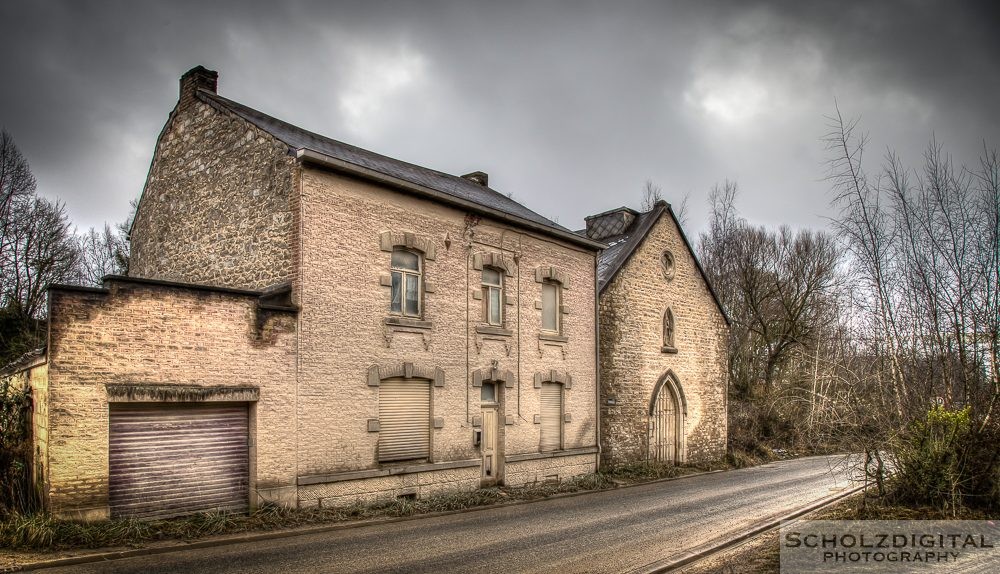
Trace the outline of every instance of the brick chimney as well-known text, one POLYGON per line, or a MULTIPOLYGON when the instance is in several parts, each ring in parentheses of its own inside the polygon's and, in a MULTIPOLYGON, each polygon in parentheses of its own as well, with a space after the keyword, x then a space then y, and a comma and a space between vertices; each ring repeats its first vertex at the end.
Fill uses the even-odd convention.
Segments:
POLYGON ((179 107, 184 107, 191 104, 195 100, 195 95, 198 89, 203 89, 217 94, 218 72, 211 70, 199 65, 185 73, 180 79, 179 107))
POLYGON ((590 216, 585 218, 586 226, 586 237, 599 241, 622 234, 629 229, 638 214, 635 210, 625 207, 621 207, 616 209, 590 216))
POLYGON ((484 172, 480 171, 476 171, 460 176, 482 186, 488 187, 488 174, 484 172))

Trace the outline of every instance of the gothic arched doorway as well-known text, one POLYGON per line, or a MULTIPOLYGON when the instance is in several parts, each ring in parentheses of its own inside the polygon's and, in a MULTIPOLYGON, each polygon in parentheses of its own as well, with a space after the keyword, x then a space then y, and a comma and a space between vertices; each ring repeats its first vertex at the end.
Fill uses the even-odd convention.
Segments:
POLYGON ((678 382, 673 373, 668 371, 660 380, 654 389, 649 411, 649 435, 648 458, 656 461, 670 463, 681 463, 685 461, 684 436, 684 420, 686 412, 686 404, 678 382))

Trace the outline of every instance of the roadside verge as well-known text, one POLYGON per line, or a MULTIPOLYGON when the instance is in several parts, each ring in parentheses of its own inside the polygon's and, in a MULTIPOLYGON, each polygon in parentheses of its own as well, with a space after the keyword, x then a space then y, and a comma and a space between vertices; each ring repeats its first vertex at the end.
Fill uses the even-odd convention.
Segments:
POLYGON ((553 494, 537 498, 506 501, 498 503, 452 510, 429 512, 404 516, 384 517, 280 529, 260 532, 215 535, 204 539, 191 541, 173 540, 152 541, 142 548, 78 550, 79 555, 51 559, 27 560, 8 566, 0 566, 0 572, 14 572, 35 570, 143 556, 147 556, 187 550, 209 548, 242 543, 262 541, 414 520, 482 511, 550 500, 575 497, 603 492, 687 479, 727 471, 721 470, 711 470, 633 483, 617 485, 612 488, 580 490, 571 492, 553 494))

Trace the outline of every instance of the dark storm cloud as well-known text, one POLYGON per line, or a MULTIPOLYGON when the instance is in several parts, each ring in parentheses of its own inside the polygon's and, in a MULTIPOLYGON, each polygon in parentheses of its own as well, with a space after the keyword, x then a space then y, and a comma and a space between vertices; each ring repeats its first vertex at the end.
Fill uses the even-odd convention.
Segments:
POLYGON ((846 115, 859 115, 873 138, 873 157, 890 144, 913 164, 933 132, 958 158, 973 162, 984 138, 996 143, 1000 125, 992 106, 1000 93, 998 18, 990 4, 913 2, 845 3, 481 3, 321 3, 7 2, 0 5, 0 20, 6 23, 2 38, 0 121, 13 134, 38 176, 41 192, 64 199, 74 220, 83 227, 124 218, 128 201, 139 193, 159 130, 175 100, 179 74, 200 63, 220 71, 220 93, 314 131, 450 173, 488 170, 493 186, 570 227, 581 225, 584 214, 638 201, 643 181, 653 179, 673 203, 692 194, 692 232, 704 222, 704 195, 714 182, 735 177, 743 190, 741 206, 749 218, 763 222, 822 226, 819 216, 828 213, 821 138, 836 98, 846 115))

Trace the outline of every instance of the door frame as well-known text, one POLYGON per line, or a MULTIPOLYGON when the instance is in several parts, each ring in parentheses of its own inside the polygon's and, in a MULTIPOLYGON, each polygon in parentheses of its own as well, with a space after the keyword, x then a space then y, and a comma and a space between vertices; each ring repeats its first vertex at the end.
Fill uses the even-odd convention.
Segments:
POLYGON ((494 402, 483 402, 480 395, 479 406, 479 413, 481 424, 480 429, 483 438, 479 446, 481 463, 480 468, 480 488, 487 488, 503 484, 504 474, 504 452, 505 434, 503 390, 505 386, 502 381, 488 380, 482 380, 482 385, 492 385, 494 389, 494 402), (493 435, 496 443, 494 448, 491 477, 486 477, 486 456, 484 452, 484 445, 486 436, 487 418, 485 412, 489 410, 494 411, 494 417, 493 435))
POLYGON ((653 449, 650 439, 653 429, 657 401, 661 392, 668 392, 672 394, 677 408, 675 418, 675 453, 674 458, 676 464, 683 464, 686 460, 686 439, 687 403, 679 380, 674 372, 668 369, 658 380, 651 395, 647 413, 647 425, 646 452, 647 460, 654 460, 653 449))

